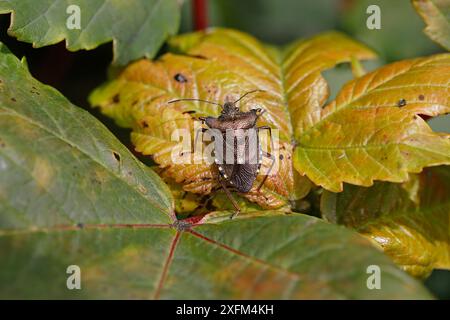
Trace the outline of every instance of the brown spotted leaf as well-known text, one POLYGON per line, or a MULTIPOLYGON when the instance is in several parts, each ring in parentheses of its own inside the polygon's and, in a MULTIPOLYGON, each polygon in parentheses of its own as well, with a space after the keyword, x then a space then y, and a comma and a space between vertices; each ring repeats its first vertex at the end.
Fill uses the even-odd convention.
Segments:
POLYGON ((387 253, 400 266, 414 276, 422 277, 427 275, 435 268, 450 269, 450 167, 444 167, 428 168, 419 175, 413 175, 406 184, 395 184, 384 182, 377 182, 370 188, 346 185, 342 193, 325 192, 322 197, 322 213, 327 220, 353 228, 370 239, 387 253))
POLYGON ((435 116, 450 112, 450 54, 442 54, 429 57, 402 61, 388 65, 350 82, 344 86, 334 101, 321 110, 317 110, 311 115, 312 121, 297 137, 297 147, 295 151, 294 166, 302 174, 306 174, 314 183, 334 192, 342 191, 342 182, 365 186, 372 186, 374 179, 395 182, 405 182, 408 178, 408 174, 420 172, 424 167, 445 164, 450 164, 450 140, 448 134, 434 133, 425 121, 419 115, 435 116))
MULTIPOLYGON (((206 164, 176 164, 170 159, 173 148, 180 148, 181 142, 172 142, 171 135, 175 127, 190 130, 194 139, 192 117, 220 114, 220 108, 214 105, 198 102, 182 102, 167 104, 170 100, 182 98, 194 98, 220 102, 237 98, 246 92, 257 89, 266 91, 246 97, 239 103, 243 111, 262 106, 266 111, 258 125, 268 125, 279 134, 279 148, 272 153, 277 154, 276 173, 269 176, 260 192, 255 191, 263 176, 259 176, 253 188, 245 197, 265 208, 278 208, 303 197, 307 194, 311 185, 309 179, 296 173, 292 166, 292 155, 295 135, 316 121, 315 114, 326 100, 328 95, 328 87, 320 72, 333 67, 337 64, 355 59, 373 58, 374 54, 370 50, 341 34, 333 32, 322 34, 307 40, 299 41, 283 49, 266 46, 247 34, 227 29, 213 29, 207 31, 179 36, 172 39, 169 44, 176 53, 167 53, 156 61, 142 60, 131 65, 116 78, 95 91, 90 98, 92 105, 99 106, 102 112, 115 119, 119 124, 133 129, 132 140, 139 152, 150 156, 178 182, 184 184, 184 189, 193 192, 207 194, 217 187, 217 173, 206 164)), ((265 162, 262 171, 266 173, 269 163, 265 162)))

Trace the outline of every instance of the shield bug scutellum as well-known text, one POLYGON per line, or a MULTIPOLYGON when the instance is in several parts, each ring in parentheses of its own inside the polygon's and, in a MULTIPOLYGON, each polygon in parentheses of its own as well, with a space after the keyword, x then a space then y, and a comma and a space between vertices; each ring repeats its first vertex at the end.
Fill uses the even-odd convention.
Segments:
MULTIPOLYGON (((240 208, 229 189, 229 187, 241 193, 248 193, 251 189, 260 171, 263 156, 268 158, 272 161, 266 174, 256 190, 259 191, 265 182, 272 169, 275 162, 275 157, 269 152, 262 150, 260 142, 259 133, 262 130, 268 130, 272 151, 273 149, 272 132, 270 126, 256 126, 257 120, 266 111, 262 108, 252 109, 246 112, 241 111, 236 105, 239 101, 249 94, 257 92, 265 92, 262 90, 253 90, 244 94, 234 101, 228 101, 223 104, 206 100, 190 98, 169 101, 169 103, 173 103, 181 101, 196 101, 208 103, 222 107, 221 113, 219 117, 199 117, 197 118, 210 128, 219 132, 219 140, 216 135, 214 138, 214 164, 217 168, 218 175, 217 178, 226 195, 233 205, 235 209, 234 213, 230 218, 234 217, 240 212, 240 208)), ((199 132, 204 133, 210 129, 202 128, 196 133, 195 142, 197 138, 199 132)))

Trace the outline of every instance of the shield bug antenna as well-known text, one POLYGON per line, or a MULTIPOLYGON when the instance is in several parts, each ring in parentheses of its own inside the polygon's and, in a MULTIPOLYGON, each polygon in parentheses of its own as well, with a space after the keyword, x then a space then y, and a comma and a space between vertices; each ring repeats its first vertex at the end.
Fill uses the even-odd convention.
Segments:
POLYGON ((235 101, 232 103, 235 104, 241 100, 242 99, 249 94, 257 92, 265 92, 265 90, 255 89, 257 90, 254 90, 247 92, 240 97, 235 101))
POLYGON ((220 106, 220 107, 224 107, 219 103, 210 101, 201 99, 189 98, 185 98, 181 99, 177 99, 169 101, 167 102, 169 103, 173 103, 181 101, 196 101, 208 103, 220 106))

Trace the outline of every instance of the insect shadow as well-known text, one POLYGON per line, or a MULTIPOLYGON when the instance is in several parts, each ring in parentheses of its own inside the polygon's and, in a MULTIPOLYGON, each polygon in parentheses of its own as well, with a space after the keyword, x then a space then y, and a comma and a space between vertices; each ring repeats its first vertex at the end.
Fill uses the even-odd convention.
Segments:
MULTIPOLYGON (((251 189, 260 171, 263 156, 271 160, 270 166, 266 174, 256 190, 259 191, 264 184, 274 165, 275 161, 275 157, 270 153, 262 150, 259 135, 259 131, 266 130, 269 132, 271 147, 273 151, 272 131, 270 126, 256 126, 257 121, 265 111, 263 108, 252 109, 246 112, 241 111, 236 105, 241 99, 250 94, 257 92, 264 92, 264 90, 252 90, 244 94, 234 101, 222 104, 206 100, 190 98, 172 100, 167 103, 175 103, 181 101, 196 101, 208 103, 220 106, 222 110, 219 117, 198 117, 199 120, 210 128, 220 133, 220 139, 214 139, 214 165, 216 166, 218 174, 217 178, 227 197, 233 205, 235 211, 230 218, 234 217, 240 212, 240 208, 228 187, 232 188, 241 193, 248 193, 251 189), (243 152, 244 158, 241 157, 243 152)), ((197 141, 199 132, 204 133, 210 129, 202 128, 196 132, 195 141, 197 141)))

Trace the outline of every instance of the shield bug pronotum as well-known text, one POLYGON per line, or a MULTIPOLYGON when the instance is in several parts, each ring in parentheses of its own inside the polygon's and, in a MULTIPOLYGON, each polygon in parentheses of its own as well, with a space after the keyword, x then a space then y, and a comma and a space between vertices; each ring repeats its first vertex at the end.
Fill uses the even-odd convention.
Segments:
POLYGON ((257 120, 266 110, 259 108, 250 110, 246 112, 241 111, 236 105, 239 101, 249 94, 256 92, 263 92, 263 90, 254 90, 244 94, 234 101, 222 104, 200 99, 177 99, 168 102, 173 103, 181 101, 198 101, 213 104, 221 107, 222 111, 219 117, 198 117, 210 129, 202 128, 196 134, 195 141, 197 141, 198 133, 203 133, 211 129, 219 133, 218 135, 214 135, 214 164, 217 168, 218 175, 217 178, 226 195, 234 206, 236 212, 230 217, 232 218, 240 212, 240 208, 233 196, 228 188, 231 188, 241 193, 246 193, 250 191, 260 171, 263 156, 269 158, 271 162, 267 173, 259 185, 256 190, 259 191, 262 186, 265 182, 272 169, 275 162, 275 157, 261 148, 259 133, 262 130, 268 130, 271 146, 271 150, 273 150, 272 132, 270 126, 256 126, 257 120))

